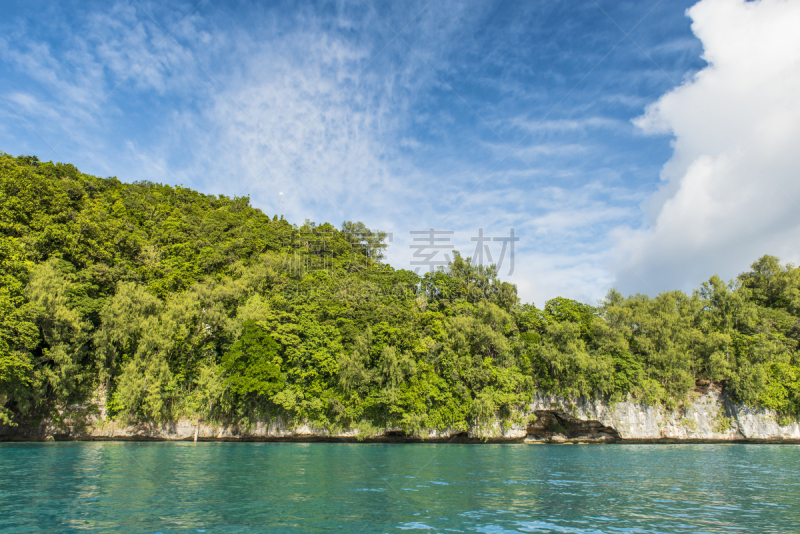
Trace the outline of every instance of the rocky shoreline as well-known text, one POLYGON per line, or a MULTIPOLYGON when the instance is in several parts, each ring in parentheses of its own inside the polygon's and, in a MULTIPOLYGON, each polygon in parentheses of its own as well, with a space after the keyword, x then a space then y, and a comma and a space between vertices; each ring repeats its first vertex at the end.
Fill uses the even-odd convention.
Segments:
POLYGON ((267 422, 258 422, 249 428, 184 420, 160 424, 124 425, 105 417, 104 404, 95 404, 72 412, 67 422, 44 421, 36 427, 0 427, 0 441, 142 441, 335 442, 392 443, 415 442, 444 443, 517 443, 540 444, 627 443, 787 443, 800 444, 800 424, 796 421, 782 421, 774 412, 733 403, 728 396, 712 389, 693 393, 688 403, 675 411, 631 401, 612 403, 595 399, 570 399, 547 395, 537 395, 519 420, 528 422, 503 425, 499 420, 490 425, 472 428, 468 431, 439 431, 429 428, 416 435, 408 435, 400 429, 388 428, 371 435, 360 434, 356 428, 336 433, 306 425, 289 426, 280 418, 267 422))

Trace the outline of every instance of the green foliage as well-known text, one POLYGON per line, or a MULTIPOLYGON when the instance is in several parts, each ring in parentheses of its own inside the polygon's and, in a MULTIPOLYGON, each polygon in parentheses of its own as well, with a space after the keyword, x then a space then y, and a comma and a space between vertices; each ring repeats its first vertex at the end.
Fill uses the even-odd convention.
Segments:
POLYGON ((724 412, 720 411, 717 416, 714 423, 713 431, 717 433, 726 433, 732 426, 732 418, 724 416, 724 412))
POLYGON ((571 396, 598 396, 674 406, 701 380, 723 385, 739 401, 776 410, 783 419, 800 415, 800 270, 767 255, 754 263, 751 271, 728 283, 714 276, 690 296, 679 291, 624 297, 613 289, 597 307, 560 297, 547 301, 542 309, 518 301, 516 287, 499 279, 496 266, 477 265, 456 252, 449 266, 421 276, 382 264, 386 234, 356 222, 294 225, 250 207, 248 198, 204 195, 185 188, 147 182, 128 184, 82 174, 72 165, 0 155, 0 424, 17 424, 61 411, 102 391, 113 417, 142 421, 162 421, 185 417, 250 423, 277 417, 331 429, 358 428, 362 439, 389 425, 422 436, 429 429, 463 431, 476 426, 491 434, 516 422, 536 390, 571 396))
POLYGON ((557 297, 548 301, 545 306, 544 312, 544 316, 548 322, 555 323, 559 323, 568 322, 579 326, 581 338, 588 339, 592 328, 593 318, 597 311, 591 306, 561 297, 557 297))
POLYGON ((271 397, 283 388, 285 379, 281 371, 281 365, 282 361, 279 355, 280 347, 267 333, 252 320, 244 321, 242 334, 229 350, 222 357, 222 370, 227 376, 226 384, 232 393, 240 396, 271 397))

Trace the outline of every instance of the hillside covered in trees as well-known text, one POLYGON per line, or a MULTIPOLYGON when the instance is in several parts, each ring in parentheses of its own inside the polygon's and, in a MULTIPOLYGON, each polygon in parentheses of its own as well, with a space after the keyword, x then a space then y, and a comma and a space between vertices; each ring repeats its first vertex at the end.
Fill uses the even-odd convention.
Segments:
POLYGON ((422 428, 463 429, 499 418, 510 421, 536 390, 571 396, 634 397, 650 404, 679 405, 697 383, 719 383, 739 402, 775 409, 786 419, 800 416, 800 269, 765 255, 731 283, 714 276, 691 295, 678 291, 625 297, 613 289, 597 307, 562 298, 551 299, 541 308, 519 302, 515 287, 498 279, 496 268, 476 265, 457 254, 448 269, 422 276, 381 264, 385 235, 360 223, 294 225, 249 206, 249 198, 204 195, 189 189, 147 182, 129 184, 82 174, 73 165, 0 155, 0 424, 28 424, 64 412, 98 394, 106 395, 109 414, 122 420, 161 421, 189 417, 246 423, 279 415, 330 429, 356 427, 365 431, 390 424, 415 433, 422 428))

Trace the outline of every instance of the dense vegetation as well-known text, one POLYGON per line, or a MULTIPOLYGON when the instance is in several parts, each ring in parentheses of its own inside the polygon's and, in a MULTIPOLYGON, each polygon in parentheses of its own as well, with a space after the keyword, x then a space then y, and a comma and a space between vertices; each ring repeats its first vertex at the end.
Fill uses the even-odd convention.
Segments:
POLYGON ((246 423, 278 415, 328 428, 358 427, 366 432, 391 423, 413 433, 424 427, 462 429, 491 422, 497 415, 509 422, 536 390, 571 396, 633 397, 674 407, 700 382, 721 383, 739 401, 776 409, 785 419, 800 414, 800 270, 766 255, 732 283, 713 277, 690 296, 678 291, 626 297, 612 290, 598 308, 563 298, 550 299, 542 309, 518 302, 515 286, 499 281, 495 267, 478 266, 457 255, 448 269, 422 276, 381 264, 385 235, 355 223, 295 226, 250 207, 248 198, 204 195, 188 189, 146 182, 130 184, 81 174, 74 166, 0 155, 0 424, 18 424, 60 414, 96 395, 107 394, 109 413, 123 420, 165 420, 190 417, 246 423))

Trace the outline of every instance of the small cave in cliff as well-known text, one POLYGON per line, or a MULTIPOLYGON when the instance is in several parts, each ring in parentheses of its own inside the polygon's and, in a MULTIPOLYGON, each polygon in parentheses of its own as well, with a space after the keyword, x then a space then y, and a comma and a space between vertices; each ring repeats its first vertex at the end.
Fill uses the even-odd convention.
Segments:
POLYGON ((536 441, 547 441, 551 442, 566 441, 613 442, 621 438, 617 430, 596 420, 580 420, 561 410, 536 410, 536 420, 528 426, 526 439, 536 441))

